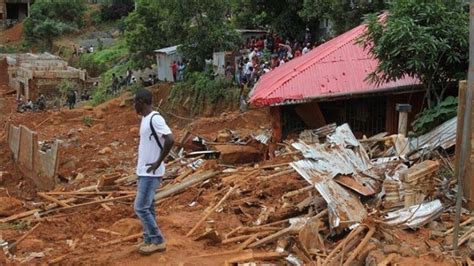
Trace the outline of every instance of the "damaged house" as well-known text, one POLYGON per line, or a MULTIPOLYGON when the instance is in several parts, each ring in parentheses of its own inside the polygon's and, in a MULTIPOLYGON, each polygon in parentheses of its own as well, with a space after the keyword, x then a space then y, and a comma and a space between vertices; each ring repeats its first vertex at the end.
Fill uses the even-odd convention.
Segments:
POLYGON ((375 70, 378 64, 378 60, 374 58, 356 41, 366 29, 366 25, 361 25, 315 48, 305 55, 294 59, 262 76, 250 94, 250 102, 257 106, 270 106, 273 119, 273 137, 277 142, 292 132, 299 131, 309 128, 317 128, 330 123, 342 124, 349 123, 355 135, 360 138, 363 134, 372 135, 382 132, 397 133, 399 116, 396 106, 401 104, 411 110, 408 114, 408 126, 414 119, 415 115, 422 110, 425 92, 418 79, 408 77, 384 84, 372 84, 366 77, 375 70))
POLYGON ((30 9, 30 5, 35 1, 31 0, 0 0, 0 28, 4 29, 19 22, 20 22, 29 16, 30 9))
POLYGON ((26 99, 30 99, 35 100, 41 92, 47 97, 51 97, 58 93, 58 88, 61 83, 65 81, 69 82, 76 89, 80 92, 84 86, 86 78, 86 71, 78 69, 68 66, 68 63, 57 56, 48 53, 38 54, 26 53, 28 54, 21 54, 7 55, 6 60, 8 65, 9 85, 11 88, 15 89, 18 97, 21 96, 26 99))

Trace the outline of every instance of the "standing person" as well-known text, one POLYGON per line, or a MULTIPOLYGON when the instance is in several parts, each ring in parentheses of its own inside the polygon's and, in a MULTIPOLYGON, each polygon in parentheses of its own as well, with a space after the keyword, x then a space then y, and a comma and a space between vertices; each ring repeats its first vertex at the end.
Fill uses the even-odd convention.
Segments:
POLYGON ((229 61, 228 63, 227 61, 225 71, 225 75, 226 79, 231 81, 233 78, 233 69, 229 61))
POLYGON ((126 84, 129 85, 131 84, 132 74, 133 74, 130 68, 127 68, 126 75, 125 80, 126 78, 126 84))
POLYGON ((184 61, 182 62, 178 62, 178 81, 184 81, 184 72, 186 65, 184 61))
POLYGON ((173 65, 172 63, 171 68, 173 77, 173 81, 176 82, 177 80, 177 71, 178 67, 176 61, 173 61, 173 65))
POLYGON ((309 52, 311 47, 311 44, 309 43, 308 42, 304 48, 303 47, 302 53, 303 55, 309 52))
POLYGON ((113 73, 112 76, 112 92, 114 96, 118 91, 119 87, 119 81, 115 73, 113 73))
POLYGON ((138 252, 144 255, 149 255, 156 252, 162 252, 166 250, 166 244, 163 236, 156 222, 155 203, 154 199, 156 190, 159 186, 165 173, 165 166, 163 162, 169 153, 173 145, 174 141, 172 133, 162 116, 157 112, 152 110, 152 96, 151 92, 145 89, 139 89, 135 96, 135 109, 138 114, 142 116, 140 128, 140 138, 138 150, 138 159, 136 173, 138 177, 137 184, 137 192, 134 204, 134 209, 142 224, 144 235, 144 242, 138 246, 138 252))
POLYGON ((72 90, 70 90, 69 94, 68 92, 67 101, 69 109, 74 109, 76 102, 76 93, 72 90))

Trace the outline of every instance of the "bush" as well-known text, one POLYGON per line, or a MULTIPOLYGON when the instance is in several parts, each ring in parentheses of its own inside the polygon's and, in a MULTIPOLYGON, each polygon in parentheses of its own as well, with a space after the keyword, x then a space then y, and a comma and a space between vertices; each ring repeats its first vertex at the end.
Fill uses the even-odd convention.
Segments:
POLYGON ((100 80, 99 85, 92 93, 91 105, 96 106, 106 101, 113 97, 109 94, 110 88, 111 90, 112 78, 112 74, 114 73, 118 76, 123 75, 126 71, 128 67, 128 63, 121 63, 123 64, 118 64, 113 67, 107 71, 100 75, 100 80))
POLYGON ((456 116, 457 114, 458 97, 449 96, 439 104, 431 108, 425 109, 417 115, 415 120, 412 124, 414 133, 417 135, 420 135, 428 132, 444 122, 456 116))
POLYGON ((224 78, 219 76, 214 78, 208 74, 199 72, 188 73, 186 82, 183 82, 176 84, 172 91, 170 96, 172 108, 183 103, 184 100, 189 97, 192 100, 191 105, 191 115, 199 114, 203 109, 204 106, 209 105, 215 106, 221 100, 231 103, 232 102, 238 102, 239 94, 240 90, 233 85, 232 81, 227 80, 224 78))
POLYGON ((107 65, 101 62, 96 62, 94 58, 91 54, 82 55, 77 64, 77 67, 83 69, 87 70, 87 73, 92 77, 96 77, 103 73, 107 70, 107 65))
POLYGON ((75 66, 79 68, 86 69, 89 75, 96 77, 102 74, 107 71, 107 69, 111 68, 127 55, 127 50, 123 42, 119 42, 114 45, 110 47, 99 50, 91 54, 83 54, 75 66))

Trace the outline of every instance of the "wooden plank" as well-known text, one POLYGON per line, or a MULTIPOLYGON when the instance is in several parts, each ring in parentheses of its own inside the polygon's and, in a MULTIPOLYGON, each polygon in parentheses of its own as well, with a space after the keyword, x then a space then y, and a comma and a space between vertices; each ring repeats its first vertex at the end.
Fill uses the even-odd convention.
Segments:
POLYGON ((227 265, 240 262, 251 261, 268 260, 272 260, 282 258, 287 256, 288 254, 285 252, 280 253, 278 252, 255 252, 251 251, 253 252, 246 252, 231 259, 226 261, 225 265, 227 265))
POLYGON ((10 245, 8 246, 8 250, 10 250, 17 246, 18 245, 25 239, 35 231, 41 224, 40 222, 33 227, 26 233, 24 234, 18 239, 10 245))
POLYGON ((186 235, 188 237, 192 235, 207 218, 220 207, 225 200, 232 194, 237 187, 236 185, 235 187, 231 187, 229 190, 219 202, 206 213, 186 235))
POLYGON ((249 248, 255 248, 274 241, 280 238, 281 237, 292 233, 295 232, 295 231, 292 225, 288 227, 283 229, 258 241, 250 245, 249 244, 249 248))
POLYGON ((0 220, 0 224, 3 223, 5 223, 13 221, 33 215, 33 214, 41 211, 41 209, 34 209, 32 210, 31 210, 17 214, 1 219, 0 220))
POLYGON ((70 207, 70 205, 68 205, 68 204, 61 201, 53 197, 40 192, 38 193, 37 194, 37 195, 45 199, 53 202, 61 206, 66 207, 70 207))
POLYGON ((349 233, 349 235, 347 236, 341 241, 339 243, 329 254, 326 258, 324 262, 324 264, 327 264, 337 255, 339 250, 343 249, 347 244, 350 241, 360 233, 364 230, 365 226, 359 225, 359 226, 349 233))
POLYGON ((179 193, 192 186, 215 176, 220 173, 219 171, 215 171, 211 170, 212 171, 208 171, 201 173, 197 174, 187 178, 182 182, 178 184, 174 185, 168 189, 161 191, 155 195, 155 200, 158 201, 161 199, 165 198, 174 194, 179 193))
POLYGON ((120 243, 128 241, 137 239, 143 236, 143 233, 138 233, 136 234, 135 234, 128 236, 117 239, 107 242, 100 244, 101 247, 104 247, 120 243))
POLYGON ((270 113, 272 120, 272 133, 273 143, 277 143, 281 142, 282 138, 282 129, 281 114, 281 110, 279 106, 273 106, 271 107, 270 108, 270 113))
POLYGON ((100 195, 119 194, 136 194, 136 191, 109 191, 105 192, 103 191, 93 192, 73 191, 67 191, 63 192, 41 192, 42 194, 49 195, 59 195, 66 196, 71 195, 69 196, 84 195, 100 195))
POLYGON ((55 212, 68 210, 75 209, 82 207, 88 206, 105 203, 107 202, 111 202, 119 200, 129 199, 135 197, 135 195, 125 195, 127 196, 122 196, 114 198, 106 199, 102 200, 98 200, 90 202, 78 204, 73 206, 65 207, 54 209, 44 212, 40 213, 41 216, 47 215, 47 214, 55 212))
POLYGON ((359 254, 367 244, 375 232, 375 227, 371 227, 368 232, 364 238, 361 242, 352 253, 343 265, 344 266, 350 266, 353 261, 359 254))
MULTIPOLYGON (((470 211, 474 210, 474 189, 471 187, 474 186, 474 173, 472 169, 472 165, 474 162, 474 148, 471 144, 474 139, 474 131, 471 130, 471 142, 466 144, 470 146, 471 153, 470 154, 470 158, 466 159, 471 163, 466 163, 465 173, 463 173, 463 196, 467 202, 466 206, 470 211)), ((458 114, 464 114, 466 107, 466 95, 468 87, 466 81, 459 82, 458 109, 458 114)), ((464 126, 463 125, 464 121, 462 115, 458 115, 457 120, 457 133, 455 155, 456 161, 460 158, 461 154, 462 134, 464 126)), ((472 121, 474 119, 474 115, 470 113, 472 121)), ((474 125, 474 120, 471 124, 474 125)), ((456 162, 456 167, 458 164, 456 162)))

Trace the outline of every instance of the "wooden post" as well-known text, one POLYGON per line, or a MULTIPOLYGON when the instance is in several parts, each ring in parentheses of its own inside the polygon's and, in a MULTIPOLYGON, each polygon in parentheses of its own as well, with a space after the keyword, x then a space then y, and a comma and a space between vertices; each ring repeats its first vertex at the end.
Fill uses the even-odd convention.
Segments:
POLYGON ((398 128, 398 134, 400 134, 404 136, 407 136, 408 128, 408 112, 412 111, 411 110, 411 105, 407 104, 396 104, 396 109, 399 113, 398 128))
MULTIPOLYGON (((474 210, 474 190, 470 188, 474 185, 474 176, 471 165, 474 161, 474 154, 472 148, 471 143, 466 143, 470 146, 471 152, 470 159, 470 163, 466 163, 465 170, 463 176, 463 195, 467 202, 466 206, 470 211, 474 210)), ((457 132, 462 132, 463 132, 463 115, 465 112, 466 105, 466 101, 467 81, 459 81, 458 106, 457 128, 457 132)), ((458 136, 456 140, 456 149, 455 151, 456 165, 457 167, 461 156, 462 138, 460 134, 458 133, 458 136)), ((472 136, 470 141, 474 140, 474 136, 472 136)), ((471 114, 471 121, 474 116, 471 114)), ((471 134, 474 133, 471 130, 471 134)))
MULTIPOLYGON (((458 143, 461 143, 461 147, 455 147, 460 150, 460 155, 456 160, 455 176, 456 176, 458 183, 458 188, 456 198, 456 211, 454 227, 453 248, 457 251, 459 236, 459 228, 462 203, 462 191, 464 190, 463 181, 468 178, 471 182, 473 177, 471 171, 468 170, 471 160, 473 156, 473 151, 471 145, 471 141, 473 140, 472 129, 473 116, 472 112, 474 77, 474 0, 470 0, 469 40, 469 61, 468 82, 468 86, 465 93, 465 105, 463 113, 458 113, 458 117, 462 116, 462 132, 457 132, 457 139, 462 138, 458 143)), ((468 186, 468 195, 472 194, 472 188, 468 186)))
POLYGON ((270 114, 272 118, 272 133, 273 143, 277 143, 281 142, 282 138, 282 133, 281 114, 281 108, 278 106, 273 106, 271 107, 270 108, 270 114))

